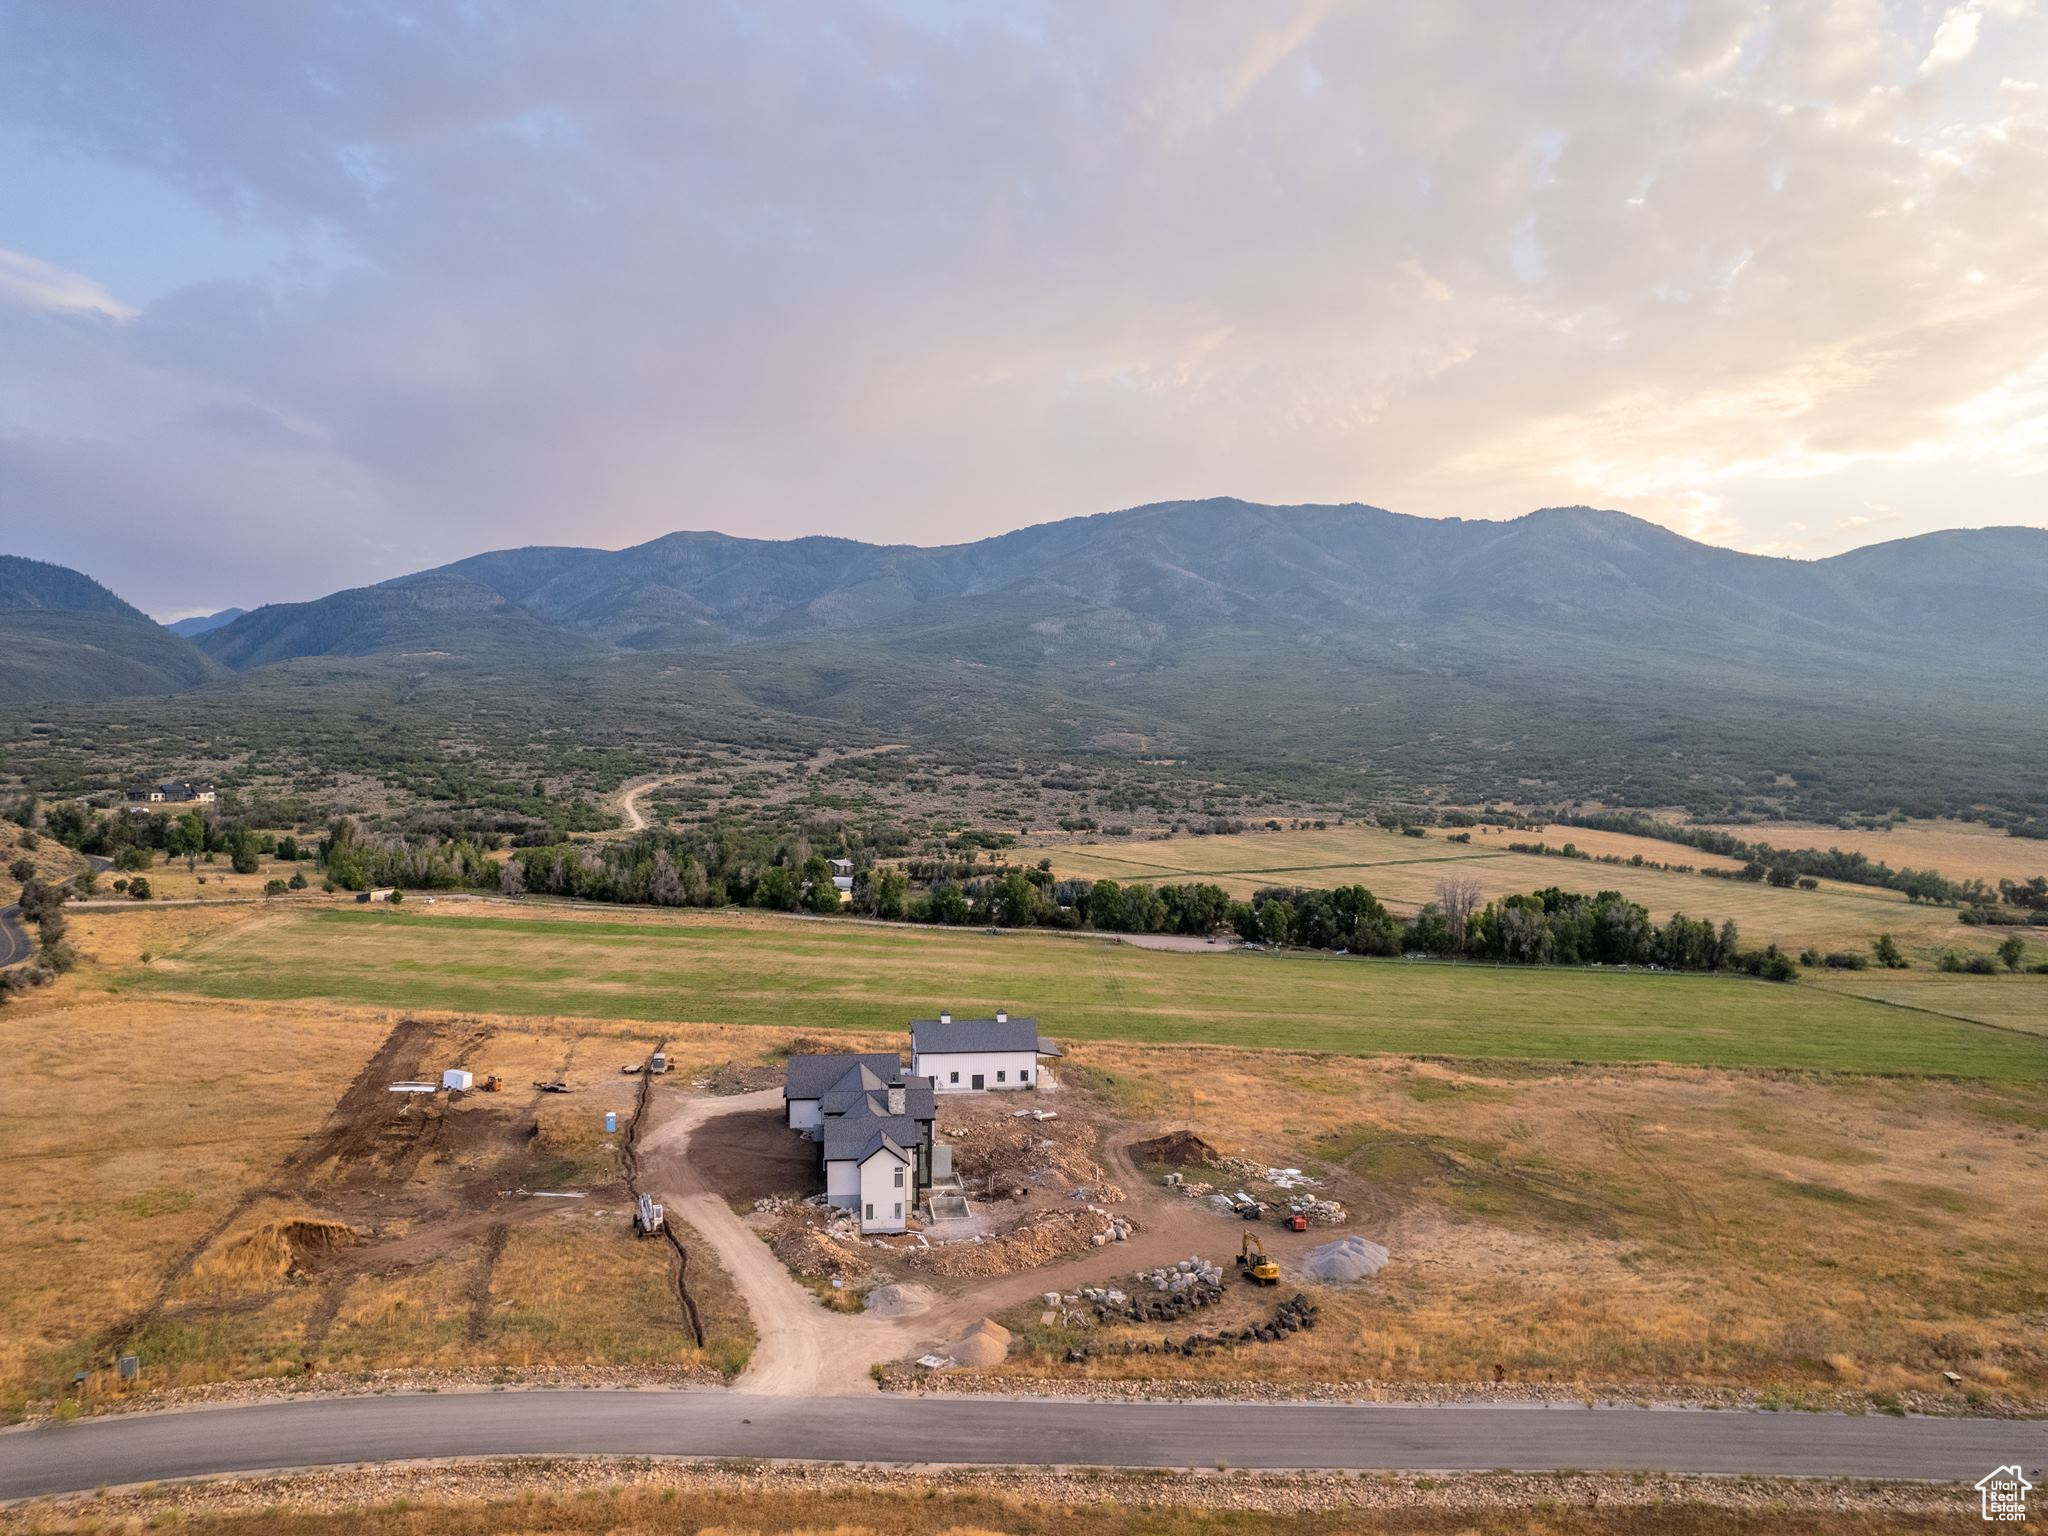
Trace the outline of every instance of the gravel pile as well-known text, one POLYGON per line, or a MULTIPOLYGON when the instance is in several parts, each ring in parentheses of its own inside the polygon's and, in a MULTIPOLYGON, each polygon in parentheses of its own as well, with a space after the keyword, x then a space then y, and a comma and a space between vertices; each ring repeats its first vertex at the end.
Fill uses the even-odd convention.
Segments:
POLYGON ((905 1317, 918 1315, 928 1310, 936 1299, 936 1293, 927 1287, 914 1284, 886 1284, 869 1291, 864 1299, 865 1311, 883 1317, 905 1317))
POLYGON ((1308 1251, 1301 1266, 1306 1277, 1325 1283, 1351 1283, 1377 1274, 1388 1261, 1389 1253, 1385 1247, 1358 1236, 1348 1236, 1308 1251))

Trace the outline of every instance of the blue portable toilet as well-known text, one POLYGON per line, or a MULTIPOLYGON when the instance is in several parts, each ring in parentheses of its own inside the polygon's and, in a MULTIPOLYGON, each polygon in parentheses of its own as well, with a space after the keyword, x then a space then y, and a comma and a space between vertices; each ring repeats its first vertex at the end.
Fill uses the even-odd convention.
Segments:
POLYGON ((617 1130, 617 1112, 608 1110, 605 1115, 605 1130, 607 1134, 615 1134, 617 1130))

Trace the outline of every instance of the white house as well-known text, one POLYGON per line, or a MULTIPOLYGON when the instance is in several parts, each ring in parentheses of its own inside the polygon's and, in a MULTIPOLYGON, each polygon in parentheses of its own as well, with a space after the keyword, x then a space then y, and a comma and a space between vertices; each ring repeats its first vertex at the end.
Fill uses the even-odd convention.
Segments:
POLYGON ((931 1083, 906 1074, 895 1053, 823 1053, 790 1056, 784 1095, 788 1124, 817 1142, 828 1203, 857 1213, 863 1233, 901 1233, 931 1182, 935 1157, 933 1129, 937 1111, 931 1083))
POLYGON ((931 1080, 937 1093, 1035 1089, 1038 1084, 1041 1058, 1060 1056, 1060 1048, 1038 1034, 1035 1018, 1014 1019, 1000 1009, 992 1019, 956 1019, 944 1012, 936 1020, 912 1021, 912 1074, 931 1080))

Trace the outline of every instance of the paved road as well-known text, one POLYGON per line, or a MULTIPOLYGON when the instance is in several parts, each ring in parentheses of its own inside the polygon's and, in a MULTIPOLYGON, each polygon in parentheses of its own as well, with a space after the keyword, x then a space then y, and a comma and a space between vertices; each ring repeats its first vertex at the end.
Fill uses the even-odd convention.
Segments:
POLYGON ((312 1399, 98 1419, 0 1433, 0 1500, 180 1477, 369 1461, 544 1454, 668 1455, 941 1464, 1018 1464, 1443 1470, 1612 1469, 1972 1481, 2000 1464, 2040 1465, 2048 1448, 2048 1425, 2007 1421, 1668 1410, 1390 1405, 1144 1404, 946 1397, 772 1398, 719 1390, 621 1391, 480 1392, 312 1399))
POLYGON ((21 920, 21 910, 18 904, 10 904, 0 910, 0 969, 29 959, 33 951, 33 944, 21 920))

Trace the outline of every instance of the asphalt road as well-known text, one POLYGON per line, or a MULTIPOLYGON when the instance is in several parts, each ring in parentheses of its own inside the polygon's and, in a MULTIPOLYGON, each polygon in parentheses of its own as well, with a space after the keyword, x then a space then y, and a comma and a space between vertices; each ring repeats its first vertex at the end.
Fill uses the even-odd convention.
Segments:
POLYGON ((33 950, 33 944, 21 920, 21 910, 18 904, 12 904, 0 909, 0 969, 29 959, 33 950))
POLYGON ((2048 1448, 2048 1424, 2015 1421, 1667 1410, 1354 1404, 1126 1403, 948 1397, 770 1398, 726 1391, 606 1391, 481 1392, 306 1399, 85 1420, 0 1433, 0 1500, 183 1477, 358 1462, 516 1455, 668 1455, 902 1463, 1425 1470, 1444 1471, 1602 1469, 1973 1481, 2000 1464, 2040 1465, 2048 1448))

